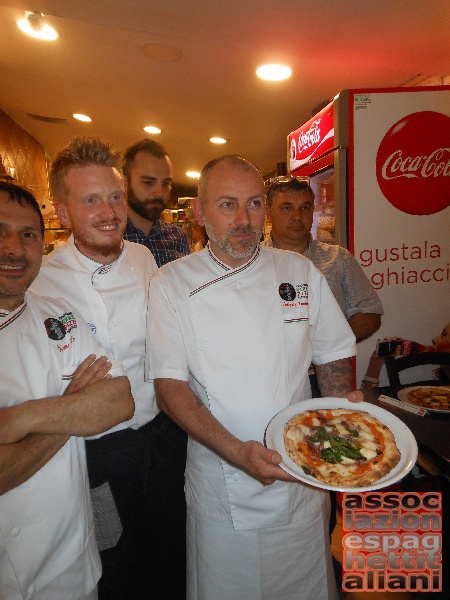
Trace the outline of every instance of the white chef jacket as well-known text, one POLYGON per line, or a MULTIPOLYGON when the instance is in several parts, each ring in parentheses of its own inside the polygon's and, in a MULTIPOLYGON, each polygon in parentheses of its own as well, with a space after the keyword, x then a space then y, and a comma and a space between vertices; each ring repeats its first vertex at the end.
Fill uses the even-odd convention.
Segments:
MULTIPOLYGON (((83 439, 72 436, 65 445, 35 474, 26 482, 0 496, 0 600, 79 600, 93 590, 101 574, 101 567, 96 546, 83 439)), ((2 389, 0 407, 14 406, 26 400, 61 395, 67 386, 76 367, 91 353, 101 357, 105 352, 84 322, 65 301, 39 297, 27 292, 24 304, 12 312, 0 310, 0 337, 2 352, 0 367, 2 389)), ((113 376, 124 375, 123 369, 115 361, 111 372, 113 376)))
POLYGON ((81 313, 102 345, 110 356, 122 363, 129 378, 135 403, 135 413, 133 418, 110 429, 107 433, 124 429, 129 427, 138 428, 153 419, 159 413, 154 396, 153 383, 144 381, 144 365, 148 288, 150 278, 158 267, 150 251, 140 244, 124 241, 121 254, 114 262, 104 265, 89 259, 76 248, 72 235, 65 244, 44 257, 40 273, 30 289, 39 294, 65 298, 81 313))
MULTIPOLYGON (((245 265, 232 269, 215 257, 208 245, 205 249, 162 267, 151 280, 149 301, 151 312, 147 350, 147 379, 169 378, 187 381, 216 418, 239 439, 263 441, 266 426, 275 414, 290 404, 306 399, 310 394, 308 371, 309 363, 322 364, 352 356, 356 351, 355 339, 324 278, 309 260, 295 253, 260 247, 245 265)), ((201 444, 189 439, 186 479, 187 503, 198 511, 226 521, 230 516, 235 530, 255 529, 284 526, 289 522, 300 503, 311 501, 322 493, 302 485, 294 485, 279 481, 267 487, 219 458, 201 444)))

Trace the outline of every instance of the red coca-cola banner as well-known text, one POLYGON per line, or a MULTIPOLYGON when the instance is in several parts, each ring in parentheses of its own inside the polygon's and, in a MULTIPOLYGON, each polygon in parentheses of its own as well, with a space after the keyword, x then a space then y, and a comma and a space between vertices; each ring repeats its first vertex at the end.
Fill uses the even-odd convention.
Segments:
POLYGON ((450 205, 450 117, 441 113, 430 111, 424 111, 409 114, 393 125, 385 135, 379 147, 376 159, 376 175, 381 192, 393 206, 405 213, 413 215, 430 215, 441 211, 450 205))
POLYGON ((290 170, 291 172, 326 153, 334 148, 334 117, 333 100, 324 108, 313 117, 296 130, 289 134, 288 138, 290 155, 290 170))

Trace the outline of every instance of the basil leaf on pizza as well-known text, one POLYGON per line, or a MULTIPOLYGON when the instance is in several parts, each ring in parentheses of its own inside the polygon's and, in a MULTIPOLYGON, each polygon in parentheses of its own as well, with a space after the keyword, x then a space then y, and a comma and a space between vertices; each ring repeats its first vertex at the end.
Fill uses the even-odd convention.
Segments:
POLYGON ((307 474, 328 485, 339 487, 361 487, 373 484, 391 471, 400 460, 400 454, 393 435, 389 428, 367 412, 355 410, 338 408, 310 410, 295 416, 289 420, 284 429, 284 442, 287 454, 307 474))

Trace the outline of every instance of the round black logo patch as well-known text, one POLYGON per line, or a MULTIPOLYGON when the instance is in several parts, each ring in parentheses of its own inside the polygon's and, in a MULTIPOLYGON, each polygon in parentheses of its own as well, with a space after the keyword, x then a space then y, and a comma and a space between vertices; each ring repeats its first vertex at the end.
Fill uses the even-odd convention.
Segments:
POLYGON ((294 301, 296 298, 296 291, 293 285, 289 283, 282 283, 279 287, 279 293, 282 299, 286 301, 294 301))
POLYGON ((57 340, 61 340, 65 337, 66 333, 64 326, 61 321, 55 318, 47 318, 44 322, 46 329, 47 334, 50 339, 57 340))

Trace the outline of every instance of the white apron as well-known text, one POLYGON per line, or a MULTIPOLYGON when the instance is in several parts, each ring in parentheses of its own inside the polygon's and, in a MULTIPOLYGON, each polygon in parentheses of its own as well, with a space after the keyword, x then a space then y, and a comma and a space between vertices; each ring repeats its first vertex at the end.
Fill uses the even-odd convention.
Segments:
MULTIPOLYGON (((166 265, 155 274, 149 287, 152 313, 148 351, 148 375, 153 378, 169 378, 187 381, 215 417, 239 439, 263 442, 265 429, 274 415, 288 405, 311 397, 307 372, 312 357, 318 365, 354 354, 354 338, 323 277, 307 259, 293 253, 262 248, 244 265, 234 271, 221 264, 208 249, 166 265)), ((190 438, 186 474, 186 496, 188 508, 187 555, 188 600, 301 600, 330 600, 337 597, 332 572, 328 533, 328 493, 299 483, 277 482, 267 487, 222 460, 218 456, 190 438)))
MULTIPOLYGON (((212 414, 232 433, 242 441, 255 440, 263 443, 265 429, 274 415, 288 405, 291 399, 308 397, 309 382, 307 372, 312 356, 308 323, 308 306, 284 308, 280 295, 261 293, 261 280, 279 288, 272 261, 266 261, 256 269, 254 264, 243 270, 236 270, 204 286, 190 295, 188 302, 203 377, 204 387, 191 382, 196 392, 210 409, 212 414)), ((238 530, 280 526, 287 523, 290 517, 288 508, 293 491, 292 486, 280 481, 268 488, 226 462, 221 461, 234 528, 238 530)), ((191 443, 189 462, 204 461, 206 450, 200 444, 191 443)), ((317 493, 305 488, 305 493, 317 493)))

